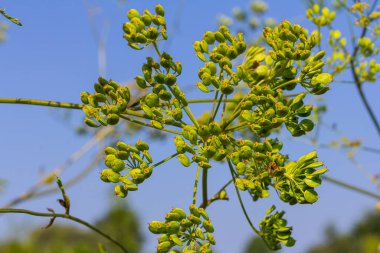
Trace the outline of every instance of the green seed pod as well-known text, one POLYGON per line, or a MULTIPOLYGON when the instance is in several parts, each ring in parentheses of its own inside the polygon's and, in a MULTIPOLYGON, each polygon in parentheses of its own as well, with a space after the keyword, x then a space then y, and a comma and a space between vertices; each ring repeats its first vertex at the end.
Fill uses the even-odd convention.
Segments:
POLYGON ((218 149, 218 150, 214 157, 214 160, 218 161, 222 161, 227 155, 227 151, 224 149, 218 149))
POLYGON ((166 223, 166 229, 167 233, 174 234, 178 233, 178 232, 180 228, 180 223, 177 221, 170 221, 166 223))
POLYGON ((149 150, 149 145, 145 142, 141 140, 138 140, 135 145, 136 148, 140 151, 149 150))
POLYGON ((116 114, 111 114, 107 115, 107 124, 112 125, 116 125, 119 121, 119 116, 116 114))
POLYGON ((137 191, 138 190, 138 186, 136 185, 127 185, 127 184, 123 187, 128 191, 137 191))
POLYGON ((158 38, 159 34, 158 30, 156 30, 158 29, 154 27, 150 27, 147 29, 146 36, 147 38, 154 41, 155 40, 158 38))
POLYGON ((141 88, 141 89, 145 89, 147 86, 147 84, 145 80, 142 76, 136 76, 135 79, 137 86, 141 88))
POLYGON ((211 243, 209 244, 215 245, 216 243, 216 242, 212 234, 210 233, 205 234, 207 235, 207 240, 211 243))
POLYGON ((193 222, 187 219, 182 219, 180 223, 181 227, 186 228, 184 229, 189 228, 193 225, 193 222))
MULTIPOLYGON (((123 30, 126 34, 123 36, 127 35, 131 36, 136 34, 136 27, 132 24, 128 22, 127 22, 123 24, 123 30)), ((127 39, 126 36, 125 38, 127 39)))
POLYGON ((209 220, 209 216, 204 209, 205 208, 199 208, 198 210, 200 214, 205 220, 209 220))
POLYGON ((134 18, 139 18, 140 16, 139 12, 135 9, 131 9, 127 12, 127 16, 129 20, 132 20, 134 18))
POLYGON ((314 123, 309 119, 306 119, 302 120, 299 124, 299 125, 301 128, 303 130, 307 132, 312 131, 314 127, 314 123))
POLYGON ((107 182, 117 183, 120 182, 120 174, 110 169, 105 169, 101 171, 100 177, 102 181, 107 182))
POLYGON ((114 191, 116 196, 121 198, 125 198, 127 196, 128 192, 129 191, 126 191, 122 185, 117 185, 116 187, 115 185, 114 191))
POLYGON ((186 213, 183 209, 179 208, 173 208, 171 211, 171 213, 175 213, 179 215, 181 221, 182 220, 186 218, 186 213))
POLYGON ((203 36, 203 40, 206 41, 207 44, 214 44, 215 40, 215 37, 213 32, 212 32, 209 31, 205 32, 203 36))
POLYGON ((88 96, 91 95, 87 92, 82 92, 81 91, 80 96, 82 103, 87 104, 89 104, 88 96))
POLYGON ((191 162, 189 158, 184 154, 179 154, 178 157, 178 159, 183 166, 188 167, 191 165, 191 162))
POLYGON ((85 124, 86 124, 91 127, 99 127, 99 125, 94 121, 88 118, 85 118, 84 120, 85 124))
POLYGON ((124 160, 127 160, 129 157, 129 152, 123 151, 117 151, 117 155, 116 153, 117 158, 124 160))
POLYGON ((214 228, 211 222, 212 221, 206 220, 204 221, 203 222, 203 226, 206 231, 207 232, 212 233, 214 232, 214 228))
POLYGON ((166 242, 159 243, 156 249, 157 249, 157 253, 167 253, 174 245, 173 243, 169 241, 164 241, 166 242))
POLYGON ((124 151, 129 151, 128 145, 123 142, 119 141, 120 142, 117 142, 116 146, 119 150, 124 151))
POLYGON ((105 150, 105 154, 108 155, 113 154, 114 156, 117 152, 117 150, 111 147, 106 147, 105 150))
POLYGON ((158 243, 165 242, 165 241, 169 241, 170 240, 168 235, 166 234, 161 235, 157 240, 158 240, 158 243))
POLYGON ((145 12, 142 16, 141 14, 141 19, 144 23, 146 26, 150 26, 152 22, 152 15, 150 15, 146 13, 145 12))
POLYGON ((158 4, 155 6, 155 10, 156 14, 163 17, 165 15, 165 11, 162 5, 158 4))
POLYGON ((326 52, 322 50, 323 51, 320 51, 311 58, 311 62, 316 62, 320 60, 325 56, 326 52))
POLYGON ((169 86, 171 86, 175 84, 177 79, 176 76, 170 73, 166 75, 164 79, 164 83, 169 86))
POLYGON ((198 217, 192 214, 191 213, 188 217, 188 220, 192 222, 193 224, 197 224, 198 225, 202 223, 201 219, 198 217))
POLYGON ((149 223, 148 227, 149 231, 153 233, 154 234, 158 234, 165 233, 166 231, 166 226, 165 226, 166 224, 162 222, 158 221, 153 221, 149 223))
POLYGON ((197 237, 202 240, 205 240, 206 238, 203 233, 201 228, 197 227, 199 228, 196 228, 195 233, 196 237, 197 237))
POLYGON ((244 175, 245 172, 247 168, 246 164, 242 162, 239 162, 236 166, 236 170, 239 175, 244 175))
POLYGON ((244 41, 240 41, 238 42, 234 45, 236 50, 237 50, 237 52, 239 55, 243 53, 244 53, 245 49, 246 51, 247 46, 245 42, 244 41))
POLYGON ((165 217, 165 220, 168 221, 181 221, 181 219, 180 215, 176 213, 170 212, 171 213, 167 213, 165 217))
POLYGON ((217 31, 215 32, 214 33, 215 40, 219 42, 219 43, 223 43, 225 40, 225 38, 221 32, 217 31))
POLYGON ((159 98, 157 94, 153 93, 150 93, 145 96, 144 101, 148 107, 149 106, 150 108, 154 107, 157 107, 159 104, 159 98))
POLYGON ((115 159, 111 161, 111 165, 110 167, 113 171, 118 172, 123 171, 121 170, 125 169, 125 164, 123 160, 115 158, 115 159))
POLYGON ((196 217, 200 217, 200 213, 198 208, 197 208, 195 204, 193 204, 189 206, 190 213, 196 216, 196 217))

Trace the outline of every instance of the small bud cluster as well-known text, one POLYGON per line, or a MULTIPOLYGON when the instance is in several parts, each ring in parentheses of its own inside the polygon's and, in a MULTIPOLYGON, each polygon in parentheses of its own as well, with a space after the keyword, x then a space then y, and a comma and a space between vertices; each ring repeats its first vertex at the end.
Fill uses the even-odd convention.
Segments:
POLYGON ((153 234, 162 234, 158 239, 157 253, 177 253, 181 252, 186 253, 211 253, 210 245, 215 245, 215 240, 212 234, 214 232, 214 228, 208 215, 203 208, 197 208, 194 204, 189 207, 190 213, 188 216, 182 208, 174 208, 168 213, 166 215, 164 222, 156 221, 149 222, 149 229, 153 234), (182 251, 176 250, 170 250, 176 246, 183 247, 182 251))
POLYGON ((329 39, 329 44, 333 51, 330 58, 327 59, 328 67, 335 74, 341 73, 344 69, 345 70, 350 60, 350 56, 345 48, 347 43, 346 42, 346 38, 342 37, 341 36, 341 32, 338 30, 330 30, 329 39))
POLYGON ((311 21, 317 26, 320 27, 325 26, 329 26, 334 19, 335 19, 336 13, 335 11, 330 11, 327 7, 323 7, 322 10, 318 4, 312 4, 314 5, 310 8, 306 10, 306 17, 311 21))
POLYGON ((147 46, 147 45, 160 39, 167 40, 166 23, 164 16, 165 12, 162 6, 158 4, 155 9, 156 15, 153 14, 146 9, 142 15, 136 9, 132 9, 128 11, 127 15, 129 22, 124 23, 123 27, 124 33, 125 31, 124 37, 128 42, 129 46, 134 49, 139 50, 147 46))
POLYGON ((119 86, 115 81, 111 80, 108 81, 100 76, 97 83, 94 84, 94 94, 90 94, 87 92, 83 92, 80 94, 82 103, 84 103, 83 110, 87 117, 84 120, 87 125, 91 127, 98 127, 101 125, 105 126, 110 125, 116 125, 119 121, 119 115, 124 112, 130 100, 130 92, 128 88, 119 86), (98 123, 97 123, 91 119, 95 119, 98 123))
POLYGON ((271 250, 277 250, 281 249, 281 243, 289 247, 294 246, 295 242, 294 238, 291 237, 292 227, 287 227, 287 221, 282 218, 285 213, 284 211, 280 212, 273 213, 275 206, 272 207, 266 211, 266 216, 260 223, 260 231, 261 229, 260 235, 264 240, 271 250))
POLYGON ((372 60, 362 62, 359 66, 355 68, 355 71, 358 76, 359 77, 361 82, 369 81, 367 82, 373 82, 377 81, 378 74, 380 71, 380 63, 377 63, 374 59, 370 59, 372 60))
POLYGON ((115 188, 115 195, 122 198, 126 197, 129 191, 134 191, 138 190, 138 184, 142 183, 151 176, 153 168, 150 164, 152 163, 152 158, 149 152, 149 148, 148 144, 140 140, 138 140, 134 146, 126 144, 123 142, 119 142, 116 144, 116 148, 108 147, 104 150, 106 155, 104 162, 108 169, 102 170, 100 177, 102 181, 109 183, 122 183, 122 185, 118 184, 115 188), (125 171, 128 171, 124 175, 120 174, 125 171))
POLYGON ((160 62, 155 62, 153 58, 148 57, 146 62, 142 67, 143 76, 137 76, 135 79, 138 86, 143 89, 151 89, 151 92, 140 99, 141 108, 149 119, 151 119, 151 124, 155 127, 160 129, 164 127, 165 124, 172 124, 176 122, 181 122, 183 114, 182 113, 182 107, 187 105, 187 100, 183 92, 182 92, 177 84, 177 77, 182 73, 182 67, 180 62, 174 62, 171 56, 167 53, 160 54, 160 62))
POLYGON ((235 59, 246 50, 246 45, 242 33, 238 33, 237 37, 232 36, 229 30, 226 26, 220 26, 219 30, 214 32, 209 31, 205 33, 202 40, 197 41, 193 44, 197 57, 206 63, 203 67, 198 70, 198 75, 202 82, 197 82, 197 87, 203 92, 207 93, 211 91, 209 88, 211 86, 222 93, 227 95, 234 92, 234 87, 239 83, 240 79, 237 73, 233 71, 231 61, 235 59), (209 47, 210 45, 214 47, 210 51, 209 47))

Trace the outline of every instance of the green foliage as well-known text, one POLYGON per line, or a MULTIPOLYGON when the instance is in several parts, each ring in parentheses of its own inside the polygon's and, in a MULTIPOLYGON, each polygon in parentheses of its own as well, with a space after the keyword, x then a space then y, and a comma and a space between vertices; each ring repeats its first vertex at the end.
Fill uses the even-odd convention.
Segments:
POLYGON ((356 252, 365 253, 377 252, 379 248, 380 242, 380 212, 371 212, 364 215, 362 219, 354 225, 352 229, 347 233, 343 234, 339 233, 335 230, 334 226, 332 224, 326 231, 326 242, 320 245, 316 245, 306 252, 311 253, 328 253, 343 252, 352 253, 356 252))

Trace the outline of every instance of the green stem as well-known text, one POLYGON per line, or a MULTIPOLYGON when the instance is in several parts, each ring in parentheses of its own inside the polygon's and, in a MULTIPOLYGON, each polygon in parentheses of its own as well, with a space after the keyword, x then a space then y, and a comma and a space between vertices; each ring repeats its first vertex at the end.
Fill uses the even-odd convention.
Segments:
POLYGON ((181 133, 170 129, 164 128, 160 129, 153 126, 147 123, 136 120, 123 115, 119 115, 120 117, 121 118, 122 118, 126 120, 143 126, 152 128, 157 130, 166 132, 178 135, 182 135, 181 133))
POLYGON ((188 106, 184 107, 184 110, 190 119, 197 128, 199 128, 199 125, 195 117, 192 112, 188 106))
POLYGON ((273 90, 277 90, 277 89, 281 88, 290 84, 292 84, 300 82, 300 79, 299 78, 295 78, 295 79, 290 80, 275 87, 273 87, 273 90))
POLYGON ((14 98, 0 98, 0 103, 20 104, 36 105, 41 106, 45 106, 62 108, 73 109, 82 109, 83 105, 82 104, 78 104, 65 102, 61 102, 42 100, 34 99, 14 98))
POLYGON ((159 50, 158 46, 156 42, 151 43, 153 44, 155 50, 160 58, 161 58, 161 54, 159 50))
POLYGON ((249 126, 249 123, 244 122, 242 123, 232 127, 225 130, 227 132, 232 132, 242 129, 247 128, 245 127, 249 126))
POLYGON ((172 155, 168 157, 167 157, 159 162, 158 162, 151 166, 153 168, 157 167, 162 164, 170 160, 178 155, 180 153, 176 153, 172 155))
POLYGON ((223 94, 222 93, 220 97, 217 105, 212 118, 212 121, 214 121, 219 109, 223 98, 223 94))
POLYGON ((20 213, 35 216, 43 217, 60 218, 71 220, 78 223, 83 225, 97 233, 119 247, 124 253, 128 253, 128 251, 122 244, 111 237, 110 236, 94 226, 85 221, 71 215, 65 214, 50 213, 46 213, 36 212, 24 209, 1 208, 0 208, 0 213, 20 213))
POLYGON ((215 93, 214 99, 213 101, 213 105, 211 111, 211 117, 209 121, 210 122, 212 122, 213 121, 215 117, 213 116, 217 113, 215 113, 215 108, 217 99, 219 92, 219 91, 218 89, 215 93))
MULTIPOLYGON (((188 100, 189 105, 191 103, 212 103, 216 100, 212 99, 192 99, 188 100)), ((232 99, 234 98, 225 100, 225 102, 229 102, 238 103, 243 99, 232 99)))
POLYGON ((202 167, 198 166, 196 174, 195 182, 194 183, 193 194, 193 198, 192 203, 195 204, 196 204, 196 199, 198 184, 200 174, 200 170, 201 168, 202 167))
POLYGON ((332 183, 340 186, 353 191, 363 194, 376 199, 379 200, 380 200, 380 195, 377 194, 363 189, 352 185, 341 181, 327 176, 322 176, 323 179, 332 183))
POLYGON ((255 227, 250 219, 246 210, 240 194, 239 190, 236 186, 235 182, 236 180, 233 171, 233 167, 230 159, 227 159, 230 171, 234 184, 235 188, 239 201, 241 207, 246 219, 251 227, 255 233, 259 234, 260 233, 258 229, 256 228, 255 227))
MULTIPOLYGON (((215 201, 221 199, 216 197, 217 196, 230 185, 233 181, 233 179, 231 179, 215 194, 214 195, 211 199, 210 199, 205 202, 202 203, 199 207, 199 208, 203 208, 206 209, 209 205, 215 201)), ((227 200, 226 198, 225 200, 227 200)))
POLYGON ((208 184, 207 180, 208 176, 208 169, 203 169, 202 174, 202 204, 203 206, 203 203, 207 203, 208 199, 208 184))
MULTIPOLYGON (((129 109, 127 109, 123 112, 128 115, 142 118, 147 119, 151 120, 150 119, 145 113, 143 113, 137 112, 129 109)), ((179 123, 175 122, 171 123, 166 125, 169 125, 177 127, 181 127, 183 126, 179 123)))

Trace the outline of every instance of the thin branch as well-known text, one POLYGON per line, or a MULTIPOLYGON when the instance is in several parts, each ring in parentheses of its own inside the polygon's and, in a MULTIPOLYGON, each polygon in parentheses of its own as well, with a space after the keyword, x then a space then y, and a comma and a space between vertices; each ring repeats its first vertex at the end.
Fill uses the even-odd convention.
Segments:
POLYGON ((78 104, 65 102, 61 102, 44 100, 33 99, 17 98, 0 98, 0 103, 20 104, 36 105, 41 106, 57 107, 61 108, 76 109, 82 109, 83 105, 82 104, 78 104))
POLYGON ((25 214, 33 216, 45 217, 58 218, 68 219, 83 225, 97 233, 119 247, 124 253, 128 253, 129 252, 121 243, 114 239, 110 236, 96 227, 85 221, 81 219, 71 215, 67 214, 52 213, 48 213, 36 212, 24 209, 1 208, 0 208, 0 213, 18 213, 25 214))

